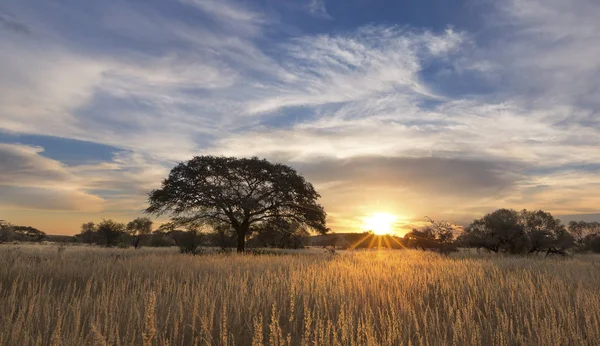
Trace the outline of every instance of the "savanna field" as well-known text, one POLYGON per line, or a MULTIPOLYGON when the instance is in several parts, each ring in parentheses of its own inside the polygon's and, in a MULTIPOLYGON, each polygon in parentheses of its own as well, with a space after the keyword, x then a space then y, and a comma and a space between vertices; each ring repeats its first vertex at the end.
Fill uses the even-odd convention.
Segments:
POLYGON ((466 251, 445 256, 416 250, 386 251, 350 251, 333 254, 317 249, 267 255, 208 254, 195 256, 178 254, 175 249, 108 249, 84 246, 57 247, 50 245, 2 245, 0 249, 0 345, 467 345, 597 345, 600 341, 600 255, 576 255, 572 258, 512 257, 466 251))

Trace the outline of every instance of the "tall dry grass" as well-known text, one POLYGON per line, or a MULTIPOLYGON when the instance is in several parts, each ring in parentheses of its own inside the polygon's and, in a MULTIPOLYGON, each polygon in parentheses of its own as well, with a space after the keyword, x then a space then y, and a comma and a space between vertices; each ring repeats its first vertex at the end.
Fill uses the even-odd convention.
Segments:
POLYGON ((411 251, 346 253, 335 256, 320 254, 265 256, 211 255, 185 256, 170 250, 143 249, 139 251, 80 247, 71 247, 61 252, 50 246, 0 247, 0 345, 377 345, 596 345, 600 343, 600 256, 581 256, 568 260, 558 259, 502 257, 471 254, 456 254, 447 259, 436 254, 411 251))

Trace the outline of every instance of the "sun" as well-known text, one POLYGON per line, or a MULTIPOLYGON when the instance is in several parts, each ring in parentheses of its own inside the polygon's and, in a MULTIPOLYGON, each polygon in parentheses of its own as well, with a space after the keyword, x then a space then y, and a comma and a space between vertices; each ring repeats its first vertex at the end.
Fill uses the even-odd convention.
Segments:
POLYGON ((363 218, 363 224, 362 228, 367 231, 372 231, 378 235, 382 235, 389 234, 393 232, 393 225, 397 218, 393 215, 386 213, 377 212, 363 218))

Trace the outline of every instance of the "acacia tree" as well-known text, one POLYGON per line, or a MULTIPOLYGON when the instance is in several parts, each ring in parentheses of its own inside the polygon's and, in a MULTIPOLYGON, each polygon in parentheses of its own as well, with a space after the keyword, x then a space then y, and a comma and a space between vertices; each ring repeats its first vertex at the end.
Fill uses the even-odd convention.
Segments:
POLYGON ((203 221, 216 226, 228 225, 237 234, 237 252, 244 252, 246 236, 259 225, 277 219, 287 220, 291 222, 297 222, 324 234, 328 231, 326 227, 326 214, 322 206, 317 203, 319 196, 313 186, 292 168, 282 164, 275 164, 256 157, 239 159, 232 157, 198 156, 190 160, 179 164, 171 170, 168 178, 163 181, 160 189, 154 190, 149 194, 149 206, 146 211, 158 215, 168 213, 173 216, 173 222, 177 224, 186 224, 192 222, 203 221))
POLYGON ((127 224, 126 229, 127 233, 133 238, 133 245, 136 250, 140 247, 142 238, 143 238, 151 234, 153 222, 150 218, 146 217, 138 217, 127 224))
POLYGON ((78 240, 89 245, 92 245, 96 239, 96 226, 94 222, 86 222, 88 223, 83 223, 81 226, 81 232, 76 236, 78 240))
POLYGON ((112 220, 102 220, 97 226, 96 230, 99 240, 104 246, 108 247, 116 245, 117 241, 121 235, 125 234, 125 225, 122 223, 116 222, 112 220))

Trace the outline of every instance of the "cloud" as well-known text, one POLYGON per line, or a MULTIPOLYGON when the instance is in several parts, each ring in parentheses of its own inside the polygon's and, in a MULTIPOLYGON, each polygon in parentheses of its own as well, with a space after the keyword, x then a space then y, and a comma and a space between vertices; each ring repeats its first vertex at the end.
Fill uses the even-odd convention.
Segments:
POLYGON ((238 3, 232 3, 228 1, 218 0, 179 0, 183 3, 191 5, 210 15, 211 17, 220 22, 225 29, 235 28, 241 32, 256 34, 260 31, 262 26, 268 22, 267 18, 258 12, 256 12, 238 3))
POLYGON ((329 159, 316 160, 309 163, 298 165, 299 169, 317 183, 338 182, 347 186, 368 188, 375 187, 384 187, 397 190, 410 190, 423 195, 444 195, 467 198, 493 196, 503 193, 511 188, 517 180, 522 179, 521 167, 515 163, 483 161, 429 157, 402 157, 364 156, 337 160, 329 159))
POLYGON ((103 202, 100 198, 84 191, 81 187, 81 182, 59 162, 40 156, 44 149, 14 144, 0 144, 0 189, 0 205, 5 208, 49 209, 54 210, 101 210, 103 202))
POLYGON ((24 24, 19 21, 13 16, 7 13, 2 12, 0 8, 0 26, 4 27, 5 29, 13 31, 20 34, 30 34, 30 29, 24 24))
POLYGON ((326 19, 332 19, 332 18, 327 11, 326 6, 325 0, 310 0, 308 4, 308 9, 310 13, 317 17, 323 18, 326 19))
POLYGON ((248 113, 264 113, 273 112, 285 107, 302 106, 317 106, 327 104, 355 101, 371 98, 376 98, 383 94, 405 94, 423 97, 438 98, 420 81, 421 59, 432 59, 457 49, 464 38, 464 34, 448 29, 442 34, 434 34, 430 32, 409 32, 396 27, 384 27, 370 26, 361 28, 352 34, 335 36, 325 35, 299 37, 283 47, 288 54, 283 63, 292 78, 279 84, 271 92, 274 96, 267 96, 258 101, 249 102, 248 113))

